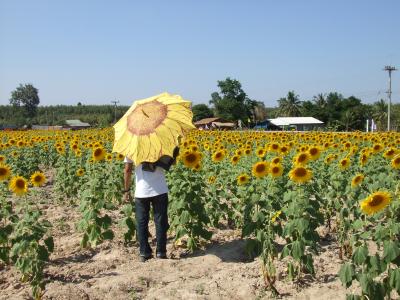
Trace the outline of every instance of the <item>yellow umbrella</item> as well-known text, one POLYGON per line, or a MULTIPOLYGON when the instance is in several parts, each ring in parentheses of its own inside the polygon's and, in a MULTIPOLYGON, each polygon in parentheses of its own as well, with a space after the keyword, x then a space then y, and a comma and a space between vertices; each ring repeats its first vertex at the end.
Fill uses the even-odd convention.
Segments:
POLYGON ((165 93, 145 99, 136 101, 119 121, 114 125, 115 137, 113 152, 120 153, 128 157, 137 165, 143 162, 154 162, 164 155, 173 156, 173 150, 179 144, 178 137, 183 135, 191 129, 195 128, 192 122, 193 115, 190 109, 191 102, 184 100, 178 95, 173 95, 166 93, 165 93))

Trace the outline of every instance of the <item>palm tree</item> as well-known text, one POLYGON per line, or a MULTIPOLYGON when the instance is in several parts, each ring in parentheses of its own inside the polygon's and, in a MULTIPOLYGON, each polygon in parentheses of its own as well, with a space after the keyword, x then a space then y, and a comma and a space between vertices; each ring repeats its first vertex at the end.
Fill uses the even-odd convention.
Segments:
POLYGON ((313 101, 316 106, 320 109, 324 109, 326 107, 327 103, 326 98, 325 100, 325 95, 321 93, 319 94, 318 95, 313 97, 313 101))
POLYGON ((375 122, 377 125, 377 129, 380 131, 384 131, 385 129, 387 118, 387 103, 382 99, 378 100, 380 101, 374 103, 374 107, 373 118, 375 122))
POLYGON ((294 93, 294 91, 289 91, 286 98, 282 98, 278 100, 279 106, 279 113, 281 116, 290 117, 296 117, 301 115, 301 101, 299 100, 299 96, 294 93))

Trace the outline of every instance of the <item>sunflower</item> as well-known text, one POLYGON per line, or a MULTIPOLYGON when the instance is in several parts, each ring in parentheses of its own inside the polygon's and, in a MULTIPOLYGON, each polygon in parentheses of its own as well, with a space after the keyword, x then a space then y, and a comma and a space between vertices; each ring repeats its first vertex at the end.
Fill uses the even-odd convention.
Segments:
POLYGON ((310 159, 313 160, 317 160, 320 156, 321 155, 321 151, 319 147, 315 146, 314 146, 310 148, 309 148, 308 152, 310 155, 310 159))
POLYGON ((305 183, 311 180, 312 176, 312 171, 311 171, 306 168, 302 166, 296 166, 289 172, 289 176, 291 180, 297 183, 302 184, 300 183, 305 183))
POLYGON ((262 158, 265 156, 266 152, 264 148, 258 148, 256 151, 256 153, 257 157, 262 158))
POLYGON ((308 162, 311 158, 309 153, 307 152, 300 152, 299 154, 295 156, 293 160, 296 165, 304 165, 308 163, 308 162))
POLYGON ((26 179, 21 176, 16 176, 12 178, 9 184, 9 189, 18 196, 21 196, 26 194, 28 190, 28 184, 26 179))
POLYGON ((250 155, 251 153, 251 148, 247 148, 244 150, 244 154, 246 155, 250 155))
POLYGON ((282 211, 280 210, 276 212, 271 218, 271 222, 275 223, 273 222, 275 222, 278 217, 279 219, 280 214, 281 216, 282 211))
POLYGON ((350 159, 347 157, 343 158, 339 163, 339 166, 341 170, 345 170, 349 168, 351 164, 350 159))
POLYGON ((46 178, 42 172, 38 171, 37 170, 30 178, 31 184, 37 187, 43 186, 46 181, 46 178))
POLYGON ((231 157, 231 163, 234 165, 236 165, 238 162, 240 158, 240 157, 241 156, 235 155, 231 157))
POLYGON ((210 176, 208 179, 208 183, 213 184, 216 180, 216 176, 210 176))
POLYGON ((255 163, 252 168, 252 173, 255 177, 260 178, 261 178, 267 175, 268 173, 268 163, 264 161, 260 161, 260 162, 255 163))
POLYGON ((106 161, 111 162, 113 159, 113 155, 110 153, 108 153, 108 155, 107 153, 105 157, 106 161))
POLYGON ((384 146, 382 144, 378 143, 376 144, 374 144, 372 149, 373 153, 377 153, 383 150, 384 148, 384 146))
POLYGON ((283 172, 283 168, 281 164, 275 164, 270 167, 270 172, 272 176, 272 177, 276 178, 282 176, 283 172))
POLYGON ((352 178, 351 185, 354 188, 358 186, 364 179, 364 175, 359 173, 360 174, 358 174, 352 178))
POLYGON ((367 163, 369 157, 365 152, 363 155, 362 153, 359 159, 360 165, 363 166, 367 163))
POLYGON ((279 144, 275 143, 272 143, 269 147, 270 151, 279 152, 280 147, 279 144))
POLYGON ((79 177, 83 176, 85 172, 84 169, 81 168, 76 171, 76 175, 79 177))
POLYGON ((243 185, 249 182, 250 178, 247 174, 243 173, 244 174, 240 174, 237 178, 237 184, 239 185, 243 185))
POLYGON ((280 164, 282 162, 282 158, 278 156, 276 157, 275 157, 271 160, 271 164, 280 164))
POLYGON ((200 171, 201 169, 201 165, 202 164, 198 163, 192 168, 196 171, 200 171))
POLYGON ((0 155, 0 164, 3 163, 5 163, 6 159, 6 157, 2 155, 0 155))
POLYGON ((242 149, 238 149, 235 151, 235 155, 241 156, 243 154, 243 150, 242 149))
POLYGON ((380 191, 373 193, 360 203, 361 209, 365 214, 370 215, 380 211, 386 207, 391 201, 391 194, 387 192, 383 191, 380 191))
POLYGON ((4 181, 8 179, 11 173, 11 172, 10 168, 6 165, 4 165, 0 164, 0 181, 4 181))
POLYGON ((100 147, 95 147, 97 148, 94 148, 92 153, 92 157, 94 161, 100 161, 104 159, 106 154, 106 150, 105 152, 104 148, 100 147))
POLYGON ((120 153, 118 154, 117 154, 116 158, 117 156, 117 160, 121 161, 124 160, 124 155, 120 153))
POLYGON ((400 155, 395 156, 392 160, 391 163, 392 168, 396 169, 400 169, 400 155))
POLYGON ((183 153, 183 155, 181 158, 185 166, 190 168, 194 168, 200 163, 201 157, 201 153, 188 151, 188 152, 183 153))
POLYGON ((212 161, 215 162, 219 162, 223 160, 225 155, 225 152, 220 150, 215 152, 214 152, 212 156, 212 161))

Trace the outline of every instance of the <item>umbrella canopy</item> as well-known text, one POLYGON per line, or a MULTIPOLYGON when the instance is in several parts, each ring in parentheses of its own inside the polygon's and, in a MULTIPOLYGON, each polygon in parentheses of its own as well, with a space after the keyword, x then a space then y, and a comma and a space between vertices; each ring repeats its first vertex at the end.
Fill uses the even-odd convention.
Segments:
POLYGON ((192 122, 193 115, 190 109, 191 102, 184 100, 178 95, 172 95, 167 93, 163 93, 146 99, 135 101, 122 118, 114 125, 115 137, 113 152, 120 153, 128 157, 137 165, 143 162, 154 162, 164 155, 173 156, 174 149, 179 143, 178 138, 191 129, 195 127, 192 122))

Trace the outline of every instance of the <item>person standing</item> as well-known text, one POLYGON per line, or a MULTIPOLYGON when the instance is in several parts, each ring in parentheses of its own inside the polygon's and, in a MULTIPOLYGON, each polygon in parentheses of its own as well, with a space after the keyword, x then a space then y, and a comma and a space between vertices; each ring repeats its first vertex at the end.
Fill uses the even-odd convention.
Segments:
POLYGON ((137 232, 140 248, 140 260, 144 262, 153 257, 151 248, 148 241, 149 235, 148 227, 150 210, 150 205, 152 205, 154 213, 154 219, 156 230, 156 239, 157 243, 156 252, 156 257, 162 259, 168 258, 166 252, 167 232, 169 227, 168 220, 168 188, 165 176, 165 170, 161 167, 155 164, 142 163, 135 167, 133 166, 133 162, 129 158, 125 157, 124 178, 124 201, 131 201, 130 187, 131 183, 131 175, 134 167, 135 172, 135 209, 137 232))

